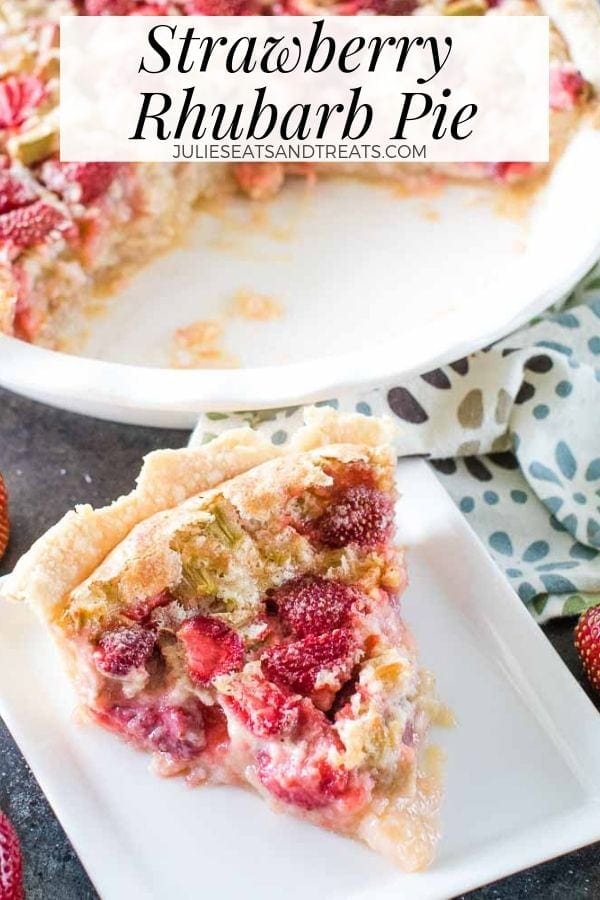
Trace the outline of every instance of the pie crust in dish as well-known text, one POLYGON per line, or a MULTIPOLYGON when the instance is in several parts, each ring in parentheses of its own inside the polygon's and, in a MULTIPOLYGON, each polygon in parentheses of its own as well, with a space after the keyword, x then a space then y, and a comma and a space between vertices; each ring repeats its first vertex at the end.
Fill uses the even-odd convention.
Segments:
POLYGON ((29 602, 47 626, 63 654, 85 715, 149 754, 158 775, 183 775, 190 784, 225 783, 251 787, 277 809, 362 841, 409 871, 421 869, 431 863, 438 837, 441 782, 439 753, 426 744, 429 725, 439 712, 432 675, 419 669, 414 642, 400 615, 399 598, 407 582, 403 554, 393 543, 395 457, 389 444, 391 425, 383 420, 340 415, 329 409, 310 409, 290 445, 279 449, 249 429, 234 430, 199 448, 152 453, 146 460, 134 492, 105 508, 80 507, 69 513, 23 556, 2 591, 7 598, 29 602))
POLYGON ((307 0, 27 0, 0 0, 0 332, 56 349, 68 349, 81 331, 84 312, 100 293, 113 293, 125 277, 183 239, 203 202, 239 191, 258 201, 281 191, 287 177, 348 175, 397 181, 409 192, 440 184, 449 178, 501 185, 540 179, 548 167, 524 162, 447 164, 406 163, 310 164, 255 163, 79 164, 58 161, 58 20, 61 15, 197 14, 246 15, 250 14, 527 15, 549 14, 552 24, 550 55, 551 161, 555 159, 584 118, 597 115, 596 94, 600 86, 600 7, 595 0, 414 0, 341 0, 334 2, 307 0))

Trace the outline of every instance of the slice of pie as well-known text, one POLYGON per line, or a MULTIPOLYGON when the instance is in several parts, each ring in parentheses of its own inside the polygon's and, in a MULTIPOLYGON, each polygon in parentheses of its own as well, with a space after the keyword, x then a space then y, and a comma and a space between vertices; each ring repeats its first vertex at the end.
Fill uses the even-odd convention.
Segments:
POLYGON ((4 591, 9 597, 30 602, 49 627, 65 657, 84 711, 96 722, 152 756, 154 769, 163 776, 183 775, 191 784, 222 783, 250 786, 275 807, 329 829, 359 838, 409 871, 429 865, 438 839, 438 810, 441 792, 439 758, 426 745, 429 722, 436 709, 432 677, 418 668, 414 642, 400 614, 399 598, 407 582, 403 556, 394 542, 394 461, 386 422, 358 416, 339 416, 331 410, 308 410, 307 422, 287 449, 278 449, 249 429, 228 432, 202 448, 155 452, 147 458, 135 491, 105 509, 77 508, 39 540, 18 564, 4 591))
POLYGON ((583 120, 598 111, 595 95, 600 87, 600 7, 596 0, 332 0, 51 0, 0 0, 0 332, 54 348, 72 346, 83 325, 82 314, 99 292, 113 291, 125 277, 182 239, 202 202, 239 190, 258 200, 281 191, 288 176, 334 176, 340 174, 399 181, 408 193, 455 179, 502 185, 541 178, 548 166, 523 162, 448 164, 405 163, 319 164, 244 163, 76 164, 58 161, 58 22, 60 15, 253 15, 379 14, 394 15, 550 15, 552 23, 550 53, 551 159, 555 160, 583 120))

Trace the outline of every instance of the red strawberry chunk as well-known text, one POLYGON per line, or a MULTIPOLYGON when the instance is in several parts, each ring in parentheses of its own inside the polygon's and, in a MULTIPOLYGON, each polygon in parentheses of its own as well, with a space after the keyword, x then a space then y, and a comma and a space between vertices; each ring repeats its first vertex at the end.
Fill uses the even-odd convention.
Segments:
POLYGON ((34 202, 39 196, 32 186, 26 182, 5 171, 0 171, 0 215, 28 205, 34 202))
POLYGON ((357 656, 357 647, 350 629, 340 628, 326 634, 316 635, 311 634, 301 640, 285 644, 279 644, 269 648, 261 657, 261 668, 266 678, 278 685, 309 697, 316 689, 325 688, 328 693, 335 692, 346 681, 350 678, 357 656), (316 684, 322 674, 323 684, 316 684))
POLYGON ((234 176, 241 190, 253 199, 267 199, 276 195, 284 184, 285 178, 285 166, 281 163, 237 163, 234 168, 234 176))
POLYGON ((333 501, 329 507, 315 523, 316 533, 321 542, 330 548, 340 548, 354 542, 362 547, 373 547, 386 541, 390 536, 393 528, 394 512, 392 501, 384 492, 366 485, 358 485, 349 488, 333 501))
POLYGON ((259 14, 259 10, 256 3, 251 0, 184 0, 184 12, 188 15, 234 16, 239 16, 259 14))
POLYGON ((292 745, 287 744, 271 745, 268 751, 260 749, 257 755, 257 776, 264 787, 279 800, 307 810, 322 807, 345 794, 349 786, 349 774, 343 766, 335 764, 336 753, 344 749, 338 735, 324 715, 305 700, 302 705, 300 723, 301 739, 292 745))
POLYGON ((359 592, 351 586, 317 576, 304 576, 292 580, 283 585, 271 598, 276 604, 281 621, 298 637, 304 637, 310 634, 316 635, 348 625, 352 608, 360 596, 359 592))
POLYGON ((167 590, 165 590, 153 596, 139 601, 132 607, 124 612, 127 618, 137 622, 142 622, 149 617, 152 612, 156 609, 167 605, 174 601, 174 596, 167 590))
POLYGON ((0 900, 24 900, 23 876, 22 871, 22 859, 19 841, 16 833, 11 823, 6 815, 0 810, 0 900))
POLYGON ((90 16, 111 15, 117 16, 124 15, 128 15, 133 11, 136 0, 83 0, 83 9, 86 14, 90 16))
POLYGON ((41 173, 41 178, 48 187, 60 196, 66 199, 88 204, 104 195, 121 169, 121 165, 116 163, 63 163, 56 161, 49 161, 42 166, 41 173))
POLYGON ((296 729, 299 720, 300 700, 277 686, 257 676, 250 676, 234 685, 235 694, 222 696, 224 705, 233 712, 252 733, 259 737, 269 737, 290 734, 296 729))
POLYGON ((43 242, 53 233, 64 234, 72 227, 72 223, 61 210, 43 201, 39 200, 27 206, 0 215, 0 243, 6 242, 12 245, 16 250, 21 250, 43 242))
POLYGON ((192 680, 199 684, 207 684, 216 676, 241 669, 244 661, 244 647, 239 635, 219 619, 199 615, 187 620, 179 630, 177 636, 182 642, 185 649, 189 674, 192 680))
POLYGON ((500 182, 507 183, 514 183, 531 174, 534 168, 534 164, 530 162, 502 162, 500 163, 491 163, 488 170, 491 177, 500 182))
POLYGON ((411 15, 418 7, 418 0, 347 0, 347 2, 342 3, 339 14, 346 15, 355 15, 364 11, 368 11, 378 15, 401 16, 411 15))
POLYGON ((94 660, 97 667, 103 673, 111 676, 122 677, 127 675, 134 669, 138 668, 146 663, 152 654, 156 643, 156 637, 154 633, 137 626, 119 628, 105 633, 100 640, 97 648, 94 652, 94 660))
POLYGON ((45 84, 35 75, 11 75, 0 82, 0 129, 12 129, 20 127, 34 112, 47 96, 47 90, 45 84))
POLYGON ((259 751, 257 755, 257 774, 260 781, 267 790, 282 802, 308 810, 322 807, 344 794, 348 784, 348 773, 346 769, 332 767, 325 758, 299 761, 293 754, 287 755, 283 761, 274 758, 266 751, 259 751))
POLYGON ((575 646, 579 654, 585 672, 591 684, 600 692, 600 606, 596 606, 582 613, 575 628, 575 646))
POLYGON ((550 107, 556 111, 566 111, 574 108, 586 91, 586 81, 580 72, 571 64, 552 67, 550 74, 550 107))
POLYGON ((142 748, 165 753, 175 759, 186 760, 193 758, 203 751, 206 744, 204 721, 204 705, 194 698, 184 706, 168 705, 161 706, 137 705, 116 705, 107 710, 96 712, 96 717, 100 723, 112 729, 142 748))
POLYGON ((151 16, 168 15, 168 4, 166 3, 156 2, 158 3, 143 3, 133 10, 133 14, 140 16, 151 16))

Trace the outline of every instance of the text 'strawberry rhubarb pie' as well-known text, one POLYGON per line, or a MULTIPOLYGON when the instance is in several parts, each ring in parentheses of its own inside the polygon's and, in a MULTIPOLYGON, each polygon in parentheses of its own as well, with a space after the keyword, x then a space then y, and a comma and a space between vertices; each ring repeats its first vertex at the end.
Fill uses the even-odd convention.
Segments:
POLYGON ((264 15, 367 14, 404 15, 549 15, 553 23, 550 52, 551 159, 555 159, 584 117, 597 111, 595 96, 600 86, 600 7, 596 0, 0 0, 0 332, 54 348, 67 347, 80 330, 82 313, 99 290, 114 289, 123 278, 183 238, 202 200, 239 190, 258 200, 281 190, 288 175, 352 175, 400 180, 409 191, 450 178, 504 184, 539 178, 547 167, 524 162, 443 164, 409 163, 320 163, 316 164, 250 163, 76 164, 58 161, 58 20, 61 15, 264 15))
POLYGON ((394 541, 394 458, 385 421, 356 416, 339 416, 331 410, 307 410, 307 422, 288 447, 280 450, 248 428, 228 432, 203 447, 152 453, 146 460, 134 492, 103 509, 76 508, 39 540, 17 566, 3 591, 8 598, 28 601, 46 622, 64 655, 84 709, 93 720, 152 756, 155 771, 164 776, 183 775, 192 785, 208 782, 250 786, 275 807, 337 832, 359 838, 409 871, 422 868, 431 861, 437 840, 441 788, 439 755, 426 745, 428 726, 437 709, 432 676, 418 669, 414 642, 400 615, 399 599, 407 581, 403 558, 394 541))

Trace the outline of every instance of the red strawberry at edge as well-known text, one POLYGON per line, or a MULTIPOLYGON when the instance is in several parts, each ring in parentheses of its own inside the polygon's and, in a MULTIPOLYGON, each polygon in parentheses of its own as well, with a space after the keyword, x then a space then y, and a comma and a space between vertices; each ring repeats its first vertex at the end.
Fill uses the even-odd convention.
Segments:
POLYGON ((2 558, 6 550, 9 541, 10 533, 10 524, 8 510, 8 495, 5 483, 0 473, 0 559, 2 558))
POLYGON ((488 171, 493 178, 500 182, 512 183, 530 174, 534 168, 534 164, 530 162, 501 162, 497 163, 490 163, 488 171))
POLYGON ((81 163, 50 161, 42 166, 41 175, 44 183, 53 191, 61 196, 67 196, 69 188, 78 185, 81 193, 76 199, 83 204, 88 204, 105 194, 121 168, 120 164, 103 162, 81 163))
POLYGON ((13 210, 0 216, 0 241, 10 244, 17 249, 25 249, 41 242, 53 231, 65 232, 71 227, 71 223, 61 210, 43 201, 39 200, 27 206, 13 210))
POLYGON ((30 184, 18 178, 6 171, 0 171, 0 215, 28 205, 38 199, 38 195, 30 184))
POLYGON ((572 109, 586 92, 586 81, 580 72, 573 65, 567 64, 560 67, 552 67, 550 75, 550 105, 553 110, 564 111, 572 109))
POLYGON ((186 15, 236 16, 240 16, 258 14, 258 9, 256 4, 250 0, 185 0, 185 5, 184 10, 186 15))
POLYGON ((174 601, 174 597, 167 589, 160 593, 136 602, 133 606, 124 611, 124 615, 128 618, 138 623, 142 622, 149 617, 154 610, 167 605, 174 601))
POLYGON ((596 606, 582 613, 575 628, 575 646, 579 654, 585 672, 590 682, 595 689, 600 691, 600 606, 596 606))
POLYGON ((260 750, 257 754, 257 776, 265 788, 281 801, 309 810, 324 806, 345 794, 349 786, 349 776, 346 768, 331 764, 332 751, 339 751, 343 746, 335 730, 322 712, 318 711, 308 700, 304 700, 301 709, 299 726, 301 739, 294 745, 272 745, 269 750, 260 750))
POLYGON ((393 527, 394 511, 392 502, 386 494, 376 488, 365 485, 358 485, 349 488, 337 497, 315 524, 318 539, 327 546, 333 548, 340 548, 350 543, 355 543, 363 547, 372 547, 383 542, 390 536, 393 527))
POLYGON ((308 764, 303 765, 295 760, 293 756, 288 756, 283 763, 276 763, 267 751, 261 750, 257 754, 257 774, 264 787, 279 800, 307 810, 316 809, 326 805, 342 795, 346 791, 348 784, 348 773, 344 768, 334 769, 325 758, 310 760, 308 764), (308 771, 310 777, 305 776, 308 771))
POLYGON ((239 635, 219 619, 198 615, 187 620, 177 632, 177 636, 184 646, 187 660, 189 674, 192 680, 199 684, 207 684, 216 676, 241 669, 244 661, 244 647, 239 635))
POLYGON ((38 77, 31 75, 11 75, 0 82, 0 129, 19 128, 42 102, 47 96, 46 86, 38 77))
POLYGON ((14 829, 6 815, 0 810, 0 900, 24 900, 21 851, 18 838, 14 829))
POLYGON ((86 14, 90 16, 111 15, 117 16, 130 14, 134 8, 135 4, 135 0, 83 0, 83 9, 86 14))

